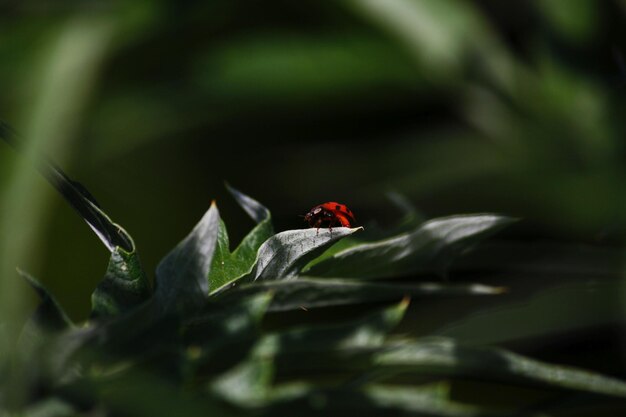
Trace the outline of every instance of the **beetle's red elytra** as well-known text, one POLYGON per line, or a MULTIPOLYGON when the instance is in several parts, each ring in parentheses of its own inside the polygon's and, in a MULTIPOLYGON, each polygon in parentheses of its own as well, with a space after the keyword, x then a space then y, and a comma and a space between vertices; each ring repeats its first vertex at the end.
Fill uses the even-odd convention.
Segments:
POLYGON ((319 229, 325 223, 332 233, 332 226, 339 225, 343 227, 351 227, 352 223, 356 222, 355 218, 351 210, 346 205, 335 202, 327 202, 314 207, 304 216, 304 220, 308 222, 310 226, 319 229))

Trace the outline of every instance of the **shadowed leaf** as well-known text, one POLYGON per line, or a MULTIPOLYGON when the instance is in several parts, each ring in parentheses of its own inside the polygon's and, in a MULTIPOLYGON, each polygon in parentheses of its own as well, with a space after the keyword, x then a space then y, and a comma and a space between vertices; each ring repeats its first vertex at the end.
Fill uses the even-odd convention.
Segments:
POLYGON ((36 403, 30 406, 25 410, 23 415, 26 417, 64 417, 78 415, 77 410, 69 403, 58 398, 52 397, 36 403))
MULTIPOLYGON (((108 249, 113 252, 117 246, 129 251, 134 251, 134 246, 131 239, 123 228, 113 222, 109 217, 100 207, 94 198, 81 183, 74 181, 57 166, 46 158, 39 156, 36 162, 36 167, 44 177, 64 198, 73 209, 77 212, 96 234, 108 249)), ((0 138, 18 150, 23 149, 23 140, 4 122, 0 121, 0 138)))
POLYGON ((236 249, 231 254, 228 233, 224 222, 220 221, 217 244, 208 277, 211 294, 216 292, 250 272, 254 264, 259 247, 273 234, 273 229, 269 210, 253 199, 227 185, 229 190, 243 209, 247 212, 254 221, 258 223, 244 238, 236 249))
POLYGON ((155 299, 162 311, 191 311, 204 303, 208 295, 209 289, 208 276, 217 241, 219 225, 219 212, 214 202, 200 221, 194 228, 159 264, 156 271, 156 280, 155 299))
POLYGON ((302 387, 294 398, 278 401, 270 406, 268 415, 289 415, 291 410, 298 410, 298 415, 303 417, 326 416, 356 417, 373 416, 453 417, 509 417, 513 415, 520 417, 540 416, 536 414, 518 413, 512 414, 508 411, 493 410, 471 406, 447 400, 442 400, 432 397, 428 392, 424 392, 418 388, 410 389, 404 387, 384 386, 374 386, 364 390, 352 390, 344 388, 334 389, 310 387, 302 387))
POLYGON ((111 254, 107 270, 103 279, 98 285, 92 295, 92 317, 111 317, 126 312, 146 301, 151 295, 150 285, 141 265, 138 256, 135 251, 129 253, 117 246, 111 254))
POLYGON ((427 375, 440 375, 464 377, 481 380, 493 380, 507 384, 548 386, 626 398, 626 382, 599 374, 570 367, 548 364, 497 348, 463 346, 451 339, 443 338, 429 338, 410 342, 399 342, 384 349, 374 355, 373 364, 387 376, 410 373, 419 373, 427 375))
POLYGON ((31 286, 37 293, 40 299, 40 303, 30 320, 33 325, 42 330, 47 331, 61 331, 67 329, 73 325, 71 321, 53 295, 35 278, 26 272, 18 268, 17 271, 31 286))
POLYGON ((199 314, 185 321, 181 329, 184 345, 186 346, 187 370, 188 378, 200 372, 205 376, 209 373, 219 372, 235 365, 244 358, 260 334, 260 324, 272 297, 268 292, 245 297, 233 302, 225 303, 211 303, 199 314))
POLYGON ((583 329, 598 328, 623 321, 624 315, 623 307, 620 301, 620 291, 623 291, 623 283, 619 280, 603 279, 596 282, 589 280, 584 282, 572 283, 538 291, 533 297, 522 302, 487 309, 462 317, 436 330, 435 334, 456 339, 470 344, 495 344, 526 339, 531 340, 559 333, 574 333, 583 329))
POLYGON ((258 292, 272 291, 273 295, 270 311, 282 311, 356 304, 398 300, 406 296, 414 298, 447 297, 459 297, 475 295, 492 295, 504 293, 507 289, 479 284, 454 285, 435 283, 401 284, 393 284, 370 282, 362 282, 350 279, 339 279, 300 277, 296 280, 270 281, 256 282, 252 284, 244 284, 224 297, 234 299, 258 292))
POLYGON ((273 356, 278 360, 285 355, 317 352, 324 353, 342 349, 375 348, 382 346, 389 331, 393 329, 402 319, 409 304, 409 299, 405 298, 401 302, 354 321, 332 325, 303 327, 267 335, 259 343, 256 353, 260 357, 269 357, 273 356))

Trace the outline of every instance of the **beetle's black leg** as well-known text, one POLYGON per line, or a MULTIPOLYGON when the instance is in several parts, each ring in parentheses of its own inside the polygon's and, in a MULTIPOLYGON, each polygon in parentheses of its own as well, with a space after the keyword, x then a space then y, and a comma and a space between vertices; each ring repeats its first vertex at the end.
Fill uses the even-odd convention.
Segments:
POLYGON ((323 220, 322 218, 318 218, 313 226, 316 227, 316 236, 318 236, 319 232, 319 230, 321 226, 323 220))
POLYGON ((330 221, 329 226, 329 231, 331 235, 332 238, 332 228, 336 223, 337 219, 336 218, 332 218, 330 221))

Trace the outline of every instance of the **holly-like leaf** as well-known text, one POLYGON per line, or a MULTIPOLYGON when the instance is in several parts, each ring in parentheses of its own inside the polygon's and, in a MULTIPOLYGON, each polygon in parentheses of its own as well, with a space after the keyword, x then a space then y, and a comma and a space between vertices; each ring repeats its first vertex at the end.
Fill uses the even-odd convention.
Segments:
POLYGON ((502 294, 507 290, 502 287, 496 287, 479 284, 455 284, 427 283, 405 284, 366 282, 349 279, 340 279, 300 277, 296 280, 266 281, 243 285, 226 295, 227 299, 236 299, 260 292, 272 291, 273 296, 269 311, 283 311, 336 306, 380 302, 398 300, 407 296, 412 298, 449 297, 459 297, 502 294))
POLYGON ((224 222, 220 221, 216 248, 208 278, 211 294, 216 292, 250 272, 253 267, 259 247, 273 234, 273 229, 269 210, 252 198, 227 185, 229 190, 240 205, 257 224, 244 238, 234 251, 230 252, 228 233, 224 222))
POLYGON ((444 272, 455 257, 479 241, 512 223, 515 219, 493 214, 480 214, 478 215, 461 215, 435 219, 429 221, 410 232, 403 233, 394 237, 374 242, 356 244, 316 263, 312 263, 304 272, 310 275, 325 276, 371 278, 391 277, 423 272, 444 272))
POLYGON ((188 236, 179 243, 159 264, 156 271, 156 279, 155 300, 162 311, 167 312, 174 311, 187 312, 199 307, 205 302, 209 292, 208 276, 217 242, 219 223, 219 211, 213 202, 210 208, 188 236))
POLYGON ((135 250, 128 252, 117 246, 112 252, 104 278, 98 285, 92 295, 92 316, 97 318, 114 316, 128 311, 148 300, 151 294, 151 288, 135 250))

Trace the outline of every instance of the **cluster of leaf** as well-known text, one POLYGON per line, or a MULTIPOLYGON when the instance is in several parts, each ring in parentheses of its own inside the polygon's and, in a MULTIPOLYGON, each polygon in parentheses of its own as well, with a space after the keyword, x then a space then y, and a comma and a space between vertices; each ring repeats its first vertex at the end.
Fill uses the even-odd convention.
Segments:
POLYGON ((625 382, 582 370, 547 364, 498 348, 463 345, 450 338, 393 333, 411 301, 429 297, 462 297, 496 295, 503 289, 475 284, 426 283, 407 279, 428 272, 444 273, 455 257, 474 244, 512 222, 510 218, 488 214, 453 216, 420 223, 408 222, 399 234, 369 242, 352 236, 363 228, 309 229, 274 233, 269 210, 253 199, 229 187, 231 194, 257 224, 231 252, 227 229, 214 203, 193 230, 158 264, 152 289, 130 236, 106 216, 83 189, 66 178, 60 178, 69 199, 112 252, 104 278, 92 295, 92 317, 85 323, 73 324, 52 296, 35 279, 22 272, 41 297, 41 304, 25 327, 18 348, 19 383, 4 380, 0 400, 7 407, 21 407, 26 416, 98 415, 135 416, 359 415, 472 416, 546 415, 578 415, 582 412, 624 407, 625 382), (475 390, 495 394, 466 397, 455 395, 457 384, 472 384, 475 390), (507 389, 514 393, 512 400, 502 402, 497 393, 507 389), (19 391, 23 394, 13 405, 11 395, 19 391))

